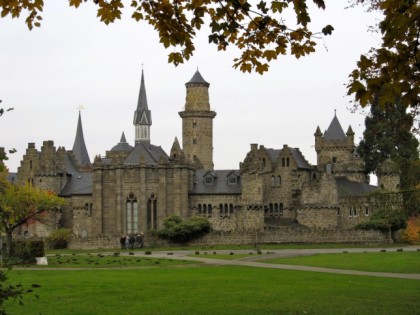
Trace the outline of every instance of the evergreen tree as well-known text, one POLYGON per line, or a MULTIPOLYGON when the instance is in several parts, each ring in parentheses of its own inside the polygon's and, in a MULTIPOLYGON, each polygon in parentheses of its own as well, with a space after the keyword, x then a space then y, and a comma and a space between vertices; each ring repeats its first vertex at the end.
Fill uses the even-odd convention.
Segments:
POLYGON ((366 128, 363 135, 363 139, 360 143, 357 150, 360 156, 364 159, 367 173, 375 172, 379 164, 389 158, 397 164, 401 175, 401 189, 407 189, 416 186, 416 183, 412 180, 417 181, 409 174, 418 173, 419 148, 419 142, 411 131, 413 126, 413 116, 406 112, 408 111, 398 104, 387 104, 386 108, 380 108, 377 104, 377 99, 371 106, 371 113, 366 117, 365 122, 366 128))

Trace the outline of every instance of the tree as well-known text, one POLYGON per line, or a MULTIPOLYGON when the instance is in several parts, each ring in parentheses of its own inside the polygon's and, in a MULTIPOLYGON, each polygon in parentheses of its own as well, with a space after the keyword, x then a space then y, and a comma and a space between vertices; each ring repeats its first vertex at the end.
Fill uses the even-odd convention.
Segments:
MULTIPOLYGON (((171 47, 176 50, 168 54, 168 62, 178 65, 189 59, 195 50, 194 39, 197 33, 203 26, 208 24, 211 32, 208 36, 209 42, 216 45, 219 50, 226 50, 229 45, 237 46, 242 54, 234 60, 234 66, 244 72, 249 72, 253 70, 261 74, 268 70, 270 61, 289 52, 297 58, 314 52, 316 44, 315 39, 325 35, 330 35, 334 28, 328 24, 320 32, 314 33, 309 29, 310 18, 307 5, 310 0, 280 0, 266 1, 262 0, 258 2, 243 0, 178 0, 174 1, 164 0, 160 1, 154 0, 145 1, 139 0, 132 0, 130 5, 132 9, 132 17, 137 21, 145 21, 154 27, 158 33, 160 41, 165 48, 171 47), (286 24, 284 17, 288 10, 293 10, 296 17, 295 25, 286 24)), ((26 23, 30 29, 41 26, 42 18, 41 14, 44 5, 43 0, 0 0, 1 17, 19 18, 21 14, 26 14, 26 23)), ((83 2, 92 2, 98 7, 97 15, 105 25, 121 19, 123 6, 128 6, 127 1, 121 0, 69 0, 69 5, 78 8, 83 2)), ((311 0, 319 8, 325 9, 324 0, 311 0)))
POLYGON ((363 134, 363 138, 360 143, 357 150, 359 154, 364 160, 366 167, 368 173, 376 171, 379 164, 383 163, 387 159, 389 158, 396 163, 401 173, 401 189, 408 189, 415 186, 414 179, 411 175, 414 170, 408 171, 415 166, 414 162, 419 160, 418 141, 411 131, 413 122, 413 118, 404 107, 397 104, 387 104, 382 109, 378 104, 379 100, 376 97, 374 102, 370 108, 371 112, 365 119, 365 124, 366 128, 363 134))
MULTIPOLYGON (((4 149, 0 147, 0 172, 3 172, 5 169, 4 161, 9 159, 8 158, 7 155, 4 149)), ((0 118, 5 112, 5 111, 4 109, 0 107, 0 118)), ((11 154, 16 152, 16 149, 13 149, 9 150, 10 155, 11 154)), ((6 112, 13 110, 13 108, 9 108, 7 109, 6 110, 6 112)), ((2 102, 2 100, 0 100, 0 105, 2 102)))
POLYGON ((46 214, 51 211, 56 211, 65 204, 65 200, 57 196, 51 192, 35 188, 29 185, 20 185, 8 182, 5 171, 0 174, 0 225, 6 235, 6 252, 9 257, 12 249, 12 243, 13 231, 18 227, 28 222, 44 220, 46 214))
POLYGON ((386 109, 389 103, 396 104, 405 109, 409 108, 411 115, 418 121, 414 125, 419 131, 420 125, 418 118, 420 111, 420 5, 419 0, 353 0, 355 5, 365 3, 370 11, 381 11, 385 17, 377 26, 377 30, 382 34, 382 45, 378 48, 373 48, 367 53, 361 56, 356 69, 351 73, 348 85, 348 95, 352 95, 355 107, 371 105, 386 109))

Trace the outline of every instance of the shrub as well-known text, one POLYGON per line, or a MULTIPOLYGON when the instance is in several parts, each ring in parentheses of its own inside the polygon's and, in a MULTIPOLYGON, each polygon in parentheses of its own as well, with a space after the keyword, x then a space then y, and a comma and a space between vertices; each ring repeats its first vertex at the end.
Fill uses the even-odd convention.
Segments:
POLYGON ((402 236, 401 234, 402 241, 406 242, 410 244, 415 244, 415 243, 420 241, 420 216, 418 215, 412 215, 407 221, 407 226, 402 232, 402 236))
POLYGON ((43 241, 35 240, 17 240, 13 242, 12 258, 14 258, 17 263, 16 258, 20 262, 25 264, 28 263, 33 263, 36 261, 35 257, 41 257, 45 256, 44 245, 43 241))
POLYGON ((173 216, 166 218, 163 224, 164 228, 158 231, 158 237, 169 240, 173 242, 180 243, 184 243, 210 232, 211 228, 210 224, 206 218, 200 217, 192 217, 186 220, 183 220, 177 216, 173 216))
POLYGON ((54 249, 66 249, 71 238, 72 231, 69 229, 60 228, 51 232, 49 236, 46 239, 47 244, 49 248, 54 249))

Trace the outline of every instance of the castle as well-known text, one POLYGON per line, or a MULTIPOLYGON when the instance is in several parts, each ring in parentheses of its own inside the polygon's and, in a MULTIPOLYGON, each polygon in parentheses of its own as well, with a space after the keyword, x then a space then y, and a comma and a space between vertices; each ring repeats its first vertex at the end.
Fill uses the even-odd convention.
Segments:
MULTIPOLYGON (((266 231, 295 226, 308 228, 341 231, 352 228, 356 223, 366 220, 375 210, 368 193, 379 188, 369 184, 362 159, 355 154, 354 133, 351 127, 344 133, 336 114, 324 134, 318 126, 314 134, 317 165, 310 165, 298 148, 285 145, 278 149, 266 148, 262 145, 253 144, 237 170, 215 170, 213 162, 213 123, 216 113, 209 108, 209 85, 197 71, 186 84, 186 100, 184 110, 179 113, 182 123, 182 147, 176 137, 169 153, 151 142, 152 115, 148 105, 143 70, 141 76, 140 91, 134 117, 135 144, 129 145, 123 132, 120 141, 103 156, 96 156, 92 164, 90 160, 84 139, 80 111, 73 149, 55 148, 53 141, 45 141, 40 151, 36 149, 34 143, 30 143, 18 169, 17 180, 21 183, 29 183, 35 186, 51 190, 68 200, 68 205, 64 208, 57 226, 71 228, 77 238, 116 237, 130 233, 145 232, 161 228, 165 218, 174 215, 184 218, 196 215, 207 217, 215 231, 266 231)), ((380 186, 387 188, 397 188, 399 175, 384 168, 378 180, 380 186)), ((49 228, 39 224, 24 227, 18 232, 27 235, 45 235, 49 228)))

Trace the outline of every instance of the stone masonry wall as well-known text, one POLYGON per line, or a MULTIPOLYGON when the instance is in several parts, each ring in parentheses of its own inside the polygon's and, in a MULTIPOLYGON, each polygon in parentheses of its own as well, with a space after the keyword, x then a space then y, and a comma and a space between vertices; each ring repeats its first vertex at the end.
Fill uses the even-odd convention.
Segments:
MULTIPOLYGON (((280 227, 276 230, 262 231, 234 232, 213 232, 201 238, 189 243, 189 245, 197 246, 205 245, 209 246, 222 244, 229 245, 242 245, 272 243, 293 243, 300 244, 305 243, 309 244, 322 243, 375 244, 383 244, 389 242, 386 233, 374 230, 366 231, 362 230, 318 229, 313 229, 302 227, 280 227)), ((74 237, 68 246, 73 249, 94 249, 103 248, 116 249, 120 248, 119 237, 114 237, 80 238, 74 237)), ((158 239, 154 236, 150 236, 146 235, 144 243, 145 248, 160 246, 171 246, 168 242, 158 239)))

